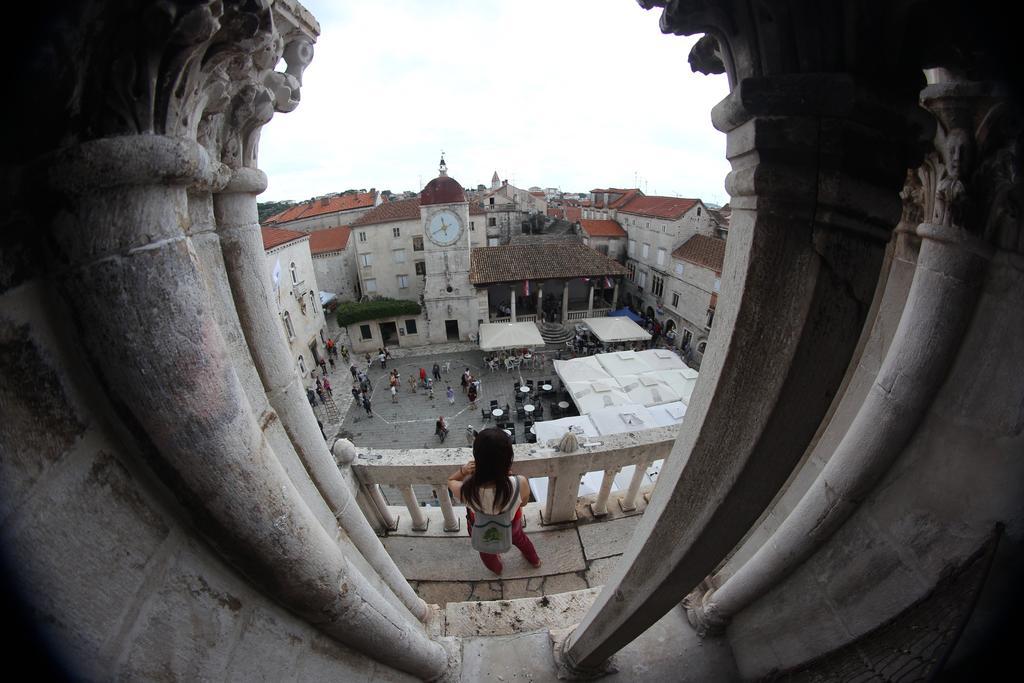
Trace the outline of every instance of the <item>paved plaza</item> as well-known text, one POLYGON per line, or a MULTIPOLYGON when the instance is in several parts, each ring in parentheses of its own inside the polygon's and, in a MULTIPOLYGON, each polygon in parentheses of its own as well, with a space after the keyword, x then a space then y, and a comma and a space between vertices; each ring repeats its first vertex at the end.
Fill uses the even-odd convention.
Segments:
MULTIPOLYGON (((359 446, 376 446, 382 448, 436 448, 455 445, 466 445, 466 429, 470 424, 476 429, 494 425, 493 420, 483 421, 481 411, 488 408, 491 400, 496 400, 503 409, 507 403, 515 412, 513 383, 520 378, 520 373, 501 370, 490 371, 484 361, 484 352, 468 347, 428 355, 393 358, 383 370, 376 361, 368 373, 372 386, 371 402, 373 416, 368 416, 363 408, 354 404, 351 395, 351 374, 342 375, 341 366, 333 373, 335 402, 342 408, 343 403, 350 404, 338 434, 359 446), (419 377, 419 369, 424 367, 429 377, 434 363, 441 367, 441 380, 434 383, 434 398, 430 400, 426 391, 418 386, 414 394, 407 383, 410 376, 419 377), (466 367, 481 383, 476 409, 471 409, 459 383, 466 367), (397 403, 392 403, 387 378, 393 368, 399 369, 401 385, 397 403), (434 434, 436 420, 442 415, 446 418, 450 433, 444 445, 434 434), (446 388, 450 385, 455 393, 455 403, 451 405, 446 397, 446 388)), ((550 379, 554 387, 559 384, 549 361, 543 369, 523 369, 521 376, 523 380, 550 379)), ((523 422, 516 419, 516 441, 523 442, 523 422)), ((548 400, 543 400, 544 420, 550 417, 548 400)), ((358 367, 366 368, 365 359, 361 359, 358 367)))

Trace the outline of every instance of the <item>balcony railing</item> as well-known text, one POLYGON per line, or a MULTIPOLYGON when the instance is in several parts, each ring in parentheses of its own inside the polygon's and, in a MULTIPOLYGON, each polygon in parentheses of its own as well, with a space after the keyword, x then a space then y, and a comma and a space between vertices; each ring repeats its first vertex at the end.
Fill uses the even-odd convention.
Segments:
MULTIPOLYGON (((654 461, 669 457, 679 426, 669 426, 589 438, 591 444, 571 453, 558 452, 544 444, 519 444, 513 446, 515 454, 513 471, 529 478, 547 477, 549 481, 541 515, 544 524, 574 521, 581 478, 588 472, 604 472, 596 500, 590 506, 595 517, 607 514, 607 507, 615 477, 625 466, 634 465, 635 469, 626 492, 616 497, 623 510, 634 510, 647 467, 654 461)), ((387 450, 370 447, 357 447, 358 456, 351 466, 358 483, 370 502, 363 510, 376 518, 369 521, 377 527, 395 531, 398 524, 381 491, 380 486, 392 486, 400 491, 415 531, 426 531, 429 522, 413 490, 413 485, 427 485, 437 492, 446 531, 458 531, 460 514, 446 492, 447 477, 461 465, 472 458, 471 448, 459 448, 387 450)))

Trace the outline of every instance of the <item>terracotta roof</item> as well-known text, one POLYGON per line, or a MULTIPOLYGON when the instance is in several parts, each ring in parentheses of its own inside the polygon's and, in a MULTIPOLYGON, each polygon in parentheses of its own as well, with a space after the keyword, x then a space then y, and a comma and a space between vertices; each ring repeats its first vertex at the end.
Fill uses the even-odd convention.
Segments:
POLYGON ((484 208, 478 204, 472 202, 469 207, 469 215, 483 215, 487 213, 484 208))
POLYGON ((308 237, 308 233, 276 228, 261 228, 263 244, 265 250, 269 250, 296 240, 303 238, 308 237))
POLYGON ((529 191, 529 194, 536 197, 541 197, 541 198, 545 197, 545 193, 542 191, 529 191))
POLYGON ((315 231, 310 233, 310 245, 311 253, 315 255, 318 254, 345 250, 351 233, 351 228, 347 225, 338 227, 315 231))
POLYGON ((474 248, 471 256, 470 281, 474 284, 482 284, 536 280, 625 275, 627 271, 621 264, 577 241, 567 241, 532 244, 514 244, 499 246, 474 248))
POLYGON ((362 193, 351 193, 330 197, 325 197, 308 201, 291 207, 266 219, 264 224, 278 224, 315 216, 363 208, 372 207, 376 200, 376 191, 362 193))
POLYGON ((420 194, 420 205, 430 205, 462 202, 466 201, 464 190, 460 184, 454 179, 443 174, 431 180, 423 189, 420 194))
POLYGON ((565 207, 565 219, 570 222, 576 222, 582 220, 582 209, 579 207, 565 207))
POLYGON ((411 199, 389 201, 382 204, 373 209, 352 223, 351 227, 398 221, 420 219, 420 200, 418 196, 411 199))
POLYGON ((620 207, 620 211, 634 215, 675 220, 679 218, 697 204, 698 200, 682 198, 657 196, 635 196, 628 203, 620 207))
POLYGON ((617 221, 611 220, 604 220, 582 219, 580 222, 583 230, 591 237, 625 237, 626 233, 617 221))
POLYGON ((723 267, 726 240, 697 234, 692 237, 672 252, 672 258, 687 261, 720 273, 723 267))

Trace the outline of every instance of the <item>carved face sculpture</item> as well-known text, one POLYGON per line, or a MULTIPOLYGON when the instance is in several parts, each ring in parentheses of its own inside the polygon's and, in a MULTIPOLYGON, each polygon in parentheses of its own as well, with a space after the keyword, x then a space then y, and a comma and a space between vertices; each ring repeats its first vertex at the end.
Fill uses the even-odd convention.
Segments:
POLYGON ((965 130, 958 128, 950 132, 946 142, 947 162, 947 171, 950 176, 960 179, 969 169, 973 150, 971 138, 965 130))

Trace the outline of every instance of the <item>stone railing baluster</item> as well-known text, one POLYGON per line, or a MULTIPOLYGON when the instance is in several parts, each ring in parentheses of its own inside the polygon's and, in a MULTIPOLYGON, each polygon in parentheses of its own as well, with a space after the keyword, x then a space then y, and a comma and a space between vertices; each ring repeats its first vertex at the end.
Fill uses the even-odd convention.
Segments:
POLYGON ((604 470, 603 477, 597 500, 590 505, 592 514, 596 517, 604 516, 608 513, 607 508, 607 501, 616 476, 622 469, 618 467, 604 470))
POLYGON ((413 531, 426 531, 429 521, 423 512, 419 505, 415 494, 411 485, 400 486, 401 494, 411 517, 413 531))
POLYGON ((437 488, 439 501, 444 519, 444 531, 449 532, 456 532, 460 530, 460 520, 455 514, 453 505, 446 484, 443 484, 437 488))
POLYGON ((636 465, 630 484, 624 497, 620 498, 619 503, 622 510, 626 512, 636 510, 636 500, 646 471, 647 461, 639 461, 636 465))
POLYGON ((390 512, 386 501, 378 484, 367 484, 364 488, 371 499, 386 529, 393 531, 398 529, 398 521, 390 512))

